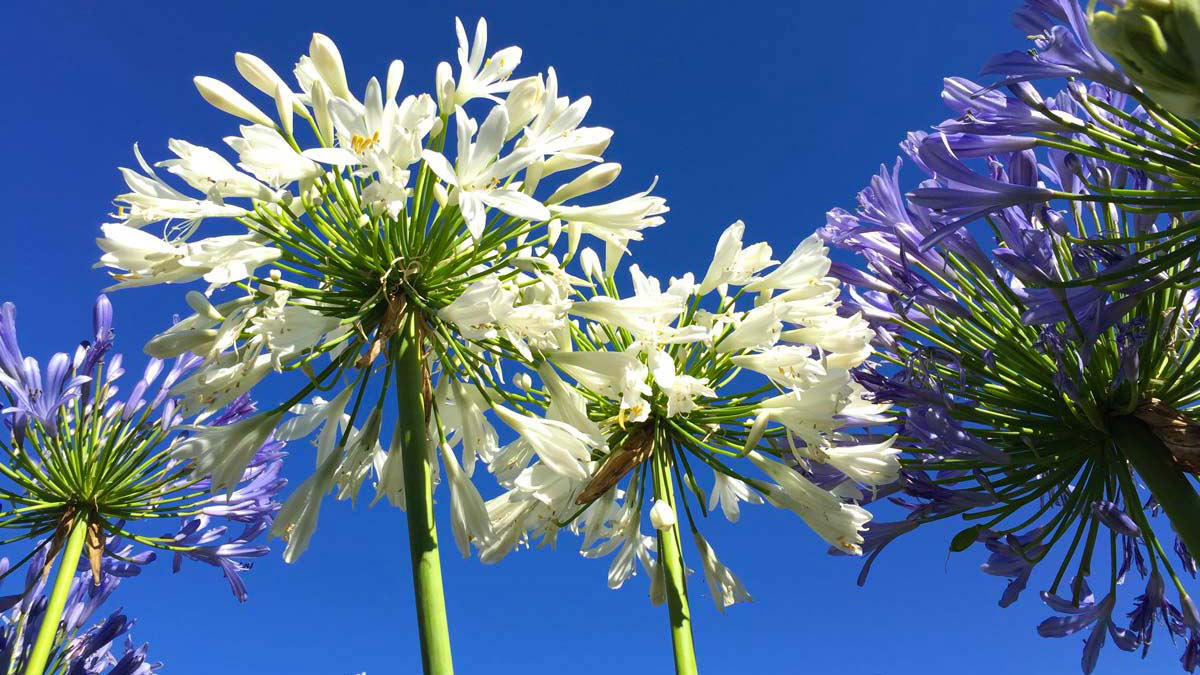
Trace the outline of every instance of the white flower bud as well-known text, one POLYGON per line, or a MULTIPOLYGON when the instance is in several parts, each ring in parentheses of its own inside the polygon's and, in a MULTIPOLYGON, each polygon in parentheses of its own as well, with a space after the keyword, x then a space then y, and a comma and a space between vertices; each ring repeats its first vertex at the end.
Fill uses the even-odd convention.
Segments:
POLYGON ((532 377, 527 373, 521 372, 513 376, 513 383, 521 392, 528 392, 532 387, 532 377))
POLYGON ((743 453, 746 454, 755 449, 763 437, 769 418, 769 410, 760 410, 752 424, 745 443, 743 447, 743 453))
POLYGON ((589 247, 584 247, 579 256, 581 268, 588 279, 598 281, 604 279, 604 271, 598 256, 594 250, 589 247))
POLYGON ((246 120, 269 127, 275 126, 273 121, 264 113, 244 97, 227 84, 213 78, 204 76, 196 76, 193 80, 199 92, 204 99, 219 110, 246 120))
POLYGON ((664 500, 657 500, 652 507, 650 511, 650 519, 654 528, 658 530, 665 530, 673 527, 676 523, 676 515, 674 510, 669 503, 664 500))
POLYGON ((188 291, 185 295, 185 301, 198 315, 215 322, 223 321, 225 317, 213 306, 205 296, 197 291, 188 291))
POLYGON ((312 106, 323 145, 330 147, 334 145, 333 125, 332 118, 328 108, 329 91, 321 81, 314 81, 312 86, 311 97, 312 106))
POLYGON ((402 61, 397 59, 392 61, 389 67, 386 78, 386 94, 385 101, 394 101, 402 82, 404 71, 404 65, 402 61))
POLYGON ((330 38, 320 33, 314 33, 309 48, 310 56, 316 69, 334 96, 353 101, 353 97, 349 90, 341 56, 336 46, 330 38))
POLYGON ((441 115, 447 115, 454 109, 455 85, 450 64, 446 62, 441 62, 437 65, 435 80, 435 86, 439 109, 441 115))
POLYGON ((592 168, 555 190, 546 201, 547 204, 557 204, 573 198, 599 190, 611 184, 618 176, 621 170, 621 165, 616 163, 606 163, 592 168))
POLYGON ((277 112, 283 129, 288 136, 293 136, 293 111, 296 104, 295 98, 289 89, 281 82, 276 88, 274 94, 277 112))
POLYGON ((561 219, 552 219, 547 224, 547 241, 549 247, 553 247, 556 243, 561 234, 562 228, 562 223, 561 219))

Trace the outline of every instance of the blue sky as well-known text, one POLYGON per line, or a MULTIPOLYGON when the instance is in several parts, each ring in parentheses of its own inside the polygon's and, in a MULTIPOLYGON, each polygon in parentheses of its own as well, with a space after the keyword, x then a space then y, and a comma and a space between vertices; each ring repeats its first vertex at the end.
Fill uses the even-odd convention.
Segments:
MULTIPOLYGON (((1017 0, 793 3, 421 3, 209 2, 201 3, 19 3, 0 29, 0 79, 8 92, 2 105, 7 159, 0 167, 0 202, 5 205, 0 263, 0 299, 17 303, 24 350, 43 359, 86 336, 90 305, 106 277, 90 267, 98 256, 93 239, 123 184, 114 167, 131 164, 135 140, 150 158, 162 159, 169 136, 213 146, 234 129, 231 119, 202 103, 190 80, 197 73, 237 83, 233 52, 251 51, 287 74, 315 30, 335 39, 357 88, 396 57, 406 61, 406 89, 431 90, 435 63, 454 58, 453 17, 488 17, 492 47, 518 44, 526 51, 519 75, 556 67, 564 94, 594 96, 589 121, 617 131, 606 157, 625 166, 618 188, 640 190, 655 176, 672 209, 667 222, 634 251, 644 270, 661 276, 705 269, 718 233, 734 219, 746 220, 748 237, 787 250, 823 222, 826 209, 847 207, 881 162, 892 162, 905 131, 927 127, 945 117, 938 96, 943 75, 973 75, 991 53, 1027 46, 1007 19, 1017 0)), ((713 518, 703 530, 756 599, 718 615, 699 576, 691 577, 699 659, 706 673, 770 672, 1048 674, 1077 672, 1082 639, 1041 640, 1033 627, 1050 613, 1030 590, 1015 608, 996 607, 1004 582, 978 573, 981 553, 946 554, 956 523, 910 536, 885 552, 865 589, 854 586, 858 562, 826 556, 826 547, 793 516, 751 506, 736 526, 713 518)), ((140 620, 134 633, 174 675, 265 673, 337 675, 419 672, 403 516, 395 509, 328 503, 311 549, 296 565, 285 565, 275 553, 249 573, 250 602, 238 606, 216 570, 194 565, 172 576, 165 561, 121 589, 115 600, 140 620)), ((442 549, 456 665, 461 673, 665 673, 671 668, 666 612, 647 603, 644 575, 614 593, 604 586, 607 561, 582 560, 566 535, 559 551, 524 551, 491 568, 442 549)), ((167 287, 114 294, 119 346, 138 365, 140 345, 183 308, 180 289, 167 287)), ((1179 651, 1158 643, 1146 662, 1107 648, 1096 673, 1169 672, 1179 651)), ((310 448, 296 446, 290 474, 302 479, 310 448)), ((265 388, 257 395, 272 402, 282 393, 265 388)))

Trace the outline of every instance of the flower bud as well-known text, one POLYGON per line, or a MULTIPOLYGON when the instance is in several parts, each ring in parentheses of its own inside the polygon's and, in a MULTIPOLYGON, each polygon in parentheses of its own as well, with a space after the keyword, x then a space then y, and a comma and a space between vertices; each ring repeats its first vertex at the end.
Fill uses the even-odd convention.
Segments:
POLYGON ((198 315, 215 322, 223 321, 225 318, 209 301, 204 295, 196 291, 188 291, 185 296, 185 301, 198 315))
POLYGON ((598 281, 604 279, 604 272, 603 267, 596 252, 589 247, 584 247, 580 253, 580 264, 585 275, 589 280, 598 281))
POLYGON ((275 127, 274 122, 264 113, 244 97, 227 84, 213 78, 204 76, 196 76, 193 81, 202 97, 209 103, 218 109, 230 114, 249 121, 269 127, 275 127))
POLYGON ((560 236, 562 231, 562 220, 557 218, 550 220, 547 224, 547 243, 549 247, 553 247, 556 243, 560 236))
POLYGON ((1128 0, 1123 7, 1114 5, 1111 12, 1089 12, 1089 32, 1098 46, 1119 63, 1127 76, 1145 90, 1148 95, 1169 110, 1183 117, 1191 119, 1200 118, 1200 0, 1128 0))
POLYGON ((440 115, 447 115, 454 109, 455 85, 450 64, 445 62, 440 62, 437 67, 435 78, 435 87, 440 115))
POLYGON ((394 101, 402 82, 404 71, 404 65, 402 61, 397 59, 392 61, 389 67, 386 78, 386 94, 385 101, 394 101))
POLYGON ((336 46, 330 38, 320 33, 314 33, 309 48, 310 56, 317 71, 333 95, 348 100, 355 100, 348 87, 342 59, 336 46))
POLYGON ((620 164, 614 163, 605 163, 588 170, 569 182, 556 189, 546 201, 547 204, 557 204, 573 198, 599 190, 611 184, 618 176, 621 170, 620 164))
POLYGON ((325 85, 318 80, 313 82, 311 94, 311 101, 316 123, 324 145, 332 147, 334 142, 332 118, 328 108, 329 92, 325 85))
POLYGON ((274 96, 278 115, 283 129, 288 136, 293 136, 293 114, 294 106, 298 104, 294 96, 291 92, 284 84, 280 83, 275 89, 274 96))
POLYGON ((650 511, 650 519, 654 528, 658 530, 664 530, 673 527, 676 523, 676 515, 671 505, 664 500, 657 500, 652 507, 650 511))
POLYGON ((522 372, 513 376, 513 383, 521 392, 528 392, 532 387, 532 381, 531 376, 527 373, 522 372))

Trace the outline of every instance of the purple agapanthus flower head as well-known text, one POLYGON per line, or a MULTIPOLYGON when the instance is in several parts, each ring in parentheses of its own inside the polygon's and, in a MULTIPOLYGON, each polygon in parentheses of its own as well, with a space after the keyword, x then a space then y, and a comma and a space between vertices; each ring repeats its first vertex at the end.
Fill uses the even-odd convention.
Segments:
MULTIPOLYGON (((1082 666, 1089 673, 1108 638, 1121 649, 1147 648, 1157 619, 1177 638, 1200 621, 1180 576, 1197 574, 1185 539, 1200 549, 1200 514, 1180 516, 1176 500, 1160 510, 1158 472, 1143 463, 1131 430, 1161 444, 1153 457, 1171 457, 1171 471, 1195 471, 1191 442, 1170 433, 1200 427, 1200 315, 1198 311, 1200 178, 1195 121, 1181 119, 1127 77, 1091 38, 1088 13, 1078 0, 1027 0, 1013 18, 1034 48, 999 55, 983 67, 987 82, 948 76, 940 94, 950 114, 930 132, 912 132, 900 142, 903 164, 886 165, 858 195, 856 209, 831 208, 819 236, 856 256, 857 264, 838 261, 830 272, 845 284, 841 313, 860 312, 871 323, 884 365, 860 368, 853 376, 878 403, 891 403, 896 411, 887 429, 867 429, 864 439, 895 431, 904 467, 890 497, 907 515, 867 536, 870 567, 887 543, 915 527, 962 516, 968 525, 950 543, 956 553, 980 544, 989 551, 982 572, 1009 579, 999 604, 1009 606, 1045 579, 1043 598, 1062 615, 1045 621, 1038 631, 1051 638, 1087 631, 1082 666), (1131 611, 1114 611, 1135 574, 1151 580, 1131 611), (1108 588, 1099 602, 1084 591, 1086 577, 1104 574, 1108 588), (1179 531, 1171 557, 1164 544, 1179 531)), ((1193 636, 1183 648, 1185 669, 1200 663, 1200 649, 1193 636)))
MULTIPOLYGON (((173 448, 186 438, 189 419, 178 406, 173 388, 201 359, 188 353, 168 362, 152 358, 127 392, 117 390, 125 371, 121 355, 114 352, 113 308, 105 296, 95 303, 91 339, 81 344, 73 359, 60 352, 50 359, 44 377, 35 358, 23 356, 17 342, 15 310, 10 303, 0 308, 0 390, 11 402, 1 412, 11 432, 8 442, 0 441, 10 471, 0 489, 0 523, 9 542, 33 541, 32 554, 19 562, 28 566, 26 583, 22 592, 0 599, 0 608, 43 623, 40 612, 48 611, 44 593, 48 587, 47 568, 82 569, 70 590, 61 616, 44 618, 60 623, 61 653, 69 667, 65 672, 91 675, 152 672, 158 666, 146 660, 145 649, 128 644, 121 654, 113 646, 132 624, 120 610, 85 630, 122 580, 140 575, 141 569, 156 560, 155 547, 172 551, 176 571, 183 557, 219 568, 239 602, 248 596, 242 574, 250 568, 249 560, 266 554, 265 536, 280 506, 276 499, 286 483, 280 476, 284 445, 270 437, 261 445, 231 489, 210 495, 210 478, 173 454, 173 448), (89 530, 80 560, 48 565, 47 558, 62 557, 67 533, 83 528, 89 530), (167 533, 142 530, 165 522, 177 528, 167 533), (35 503, 38 509, 20 508, 35 503)), ((233 425, 254 413, 256 405, 247 393, 232 400, 207 420, 211 426, 233 425)), ((30 635, 5 634, 10 659, 19 658, 30 635)))

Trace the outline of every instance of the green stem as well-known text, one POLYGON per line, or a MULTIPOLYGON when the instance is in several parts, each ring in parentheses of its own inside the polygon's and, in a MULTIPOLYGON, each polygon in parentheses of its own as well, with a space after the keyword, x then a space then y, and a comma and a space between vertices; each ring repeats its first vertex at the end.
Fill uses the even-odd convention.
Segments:
POLYGON ((86 519, 76 516, 65 549, 61 556, 53 587, 31 652, 24 671, 24 675, 42 675, 45 670, 49 655, 54 645, 63 611, 75 573, 77 569, 84 544, 87 530, 86 519))
POLYGON ((424 407, 424 376, 420 340, 414 327, 410 322, 398 341, 398 357, 396 361, 396 384, 399 407, 400 445, 403 461, 404 485, 414 589, 423 666, 425 675, 452 675, 453 667, 433 507, 431 469, 426 443, 426 421, 424 407))
POLYGON ((1187 475, 1175 465, 1170 452, 1145 424, 1134 417, 1124 416, 1113 419, 1110 428, 1118 447, 1136 470, 1168 517, 1179 536, 1193 555, 1200 555, 1200 498, 1187 475))
MULTIPOLYGON (((684 563, 681 548, 678 523, 657 532, 659 557, 658 562, 662 569, 670 619, 676 675, 696 675, 698 671, 696 662, 689 605, 687 594, 684 563)), ((666 501, 677 515, 673 487, 668 469, 665 454, 660 447, 655 449, 653 456, 654 470, 653 479, 655 499, 666 501)))

